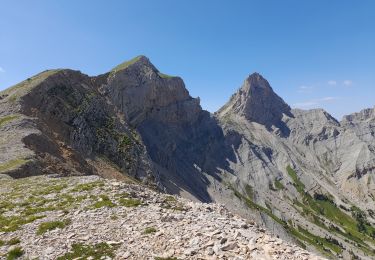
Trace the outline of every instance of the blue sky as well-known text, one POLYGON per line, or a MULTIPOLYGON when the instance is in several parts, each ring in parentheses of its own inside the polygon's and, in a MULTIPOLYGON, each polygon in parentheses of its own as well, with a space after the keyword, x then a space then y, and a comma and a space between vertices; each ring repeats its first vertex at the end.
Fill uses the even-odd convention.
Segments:
POLYGON ((267 78, 276 92, 293 107, 309 108, 322 107, 337 118, 349 113, 375 105, 375 1, 369 0, 354 1, 328 0, 303 1, 295 0, 222 1, 218 0, 159 0, 110 1, 80 0, 49 1, 33 0, 0 0, 0 90, 8 87, 43 70, 51 68, 73 68, 91 75, 103 73, 120 63, 140 54, 147 55, 158 69, 167 74, 181 76, 193 97, 200 96, 202 107, 214 113, 240 86, 248 74, 257 71, 267 78))

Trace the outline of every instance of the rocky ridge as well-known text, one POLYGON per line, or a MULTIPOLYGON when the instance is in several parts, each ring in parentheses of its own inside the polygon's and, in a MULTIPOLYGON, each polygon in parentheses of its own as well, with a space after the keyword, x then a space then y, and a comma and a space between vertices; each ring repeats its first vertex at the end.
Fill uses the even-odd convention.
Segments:
POLYGON ((227 211, 223 205, 195 203, 185 199, 156 192, 138 184, 113 181, 94 176, 61 178, 54 176, 41 176, 17 180, 2 179, 0 183, 0 200, 3 206, 0 230, 0 255, 4 256, 18 248, 22 251, 21 259, 76 259, 80 257, 89 257, 86 259, 322 259, 310 253, 273 236, 253 222, 242 218, 227 211), (28 223, 16 225, 15 221, 11 222, 11 218, 32 217, 34 219, 28 223), (7 225, 3 225, 5 221, 9 221, 7 225))

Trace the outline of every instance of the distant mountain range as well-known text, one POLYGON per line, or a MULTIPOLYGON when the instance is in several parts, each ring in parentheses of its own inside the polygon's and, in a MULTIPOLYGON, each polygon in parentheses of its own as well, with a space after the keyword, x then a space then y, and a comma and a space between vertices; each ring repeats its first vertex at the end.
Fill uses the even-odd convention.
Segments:
POLYGON ((201 109, 200 100, 191 97, 181 78, 162 74, 145 56, 139 56, 102 75, 90 77, 80 72, 66 69, 44 71, 0 93, 0 173, 16 178, 45 174, 76 175, 98 174, 105 177, 121 179, 130 177, 161 190, 204 202, 217 202, 225 204, 227 208, 247 218, 254 219, 285 240, 294 242, 307 249, 331 258, 343 257, 349 259, 356 257, 374 259, 375 252, 375 109, 368 109, 345 117, 339 122, 322 109, 304 110, 292 109, 273 90, 267 81, 258 73, 250 74, 241 87, 220 110, 213 114, 201 109))

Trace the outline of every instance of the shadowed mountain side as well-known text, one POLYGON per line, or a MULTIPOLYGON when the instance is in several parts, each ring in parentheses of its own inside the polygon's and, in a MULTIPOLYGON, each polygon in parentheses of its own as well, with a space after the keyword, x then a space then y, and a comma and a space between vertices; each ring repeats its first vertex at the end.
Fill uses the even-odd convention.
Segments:
POLYGON ((235 159, 231 147, 226 147, 224 135, 215 118, 201 108, 199 98, 195 99, 190 96, 182 80, 178 77, 168 76, 159 72, 146 57, 140 56, 123 66, 118 66, 109 76, 107 82, 103 83, 100 89, 112 104, 120 110, 132 127, 136 128, 141 136, 150 157, 156 165, 161 182, 170 187, 173 179, 173 192, 180 192, 176 187, 183 188, 200 200, 208 202, 212 200, 206 189, 210 184, 205 174, 212 175, 215 179, 220 180, 220 169, 225 169, 229 171, 227 158, 235 159))
POLYGON ((163 168, 167 170, 166 177, 161 172, 161 180, 168 180, 172 174, 178 185, 184 187, 199 199, 208 202, 212 200, 206 190, 210 183, 204 174, 208 174, 220 181, 220 169, 230 170, 228 166, 227 158, 235 158, 231 148, 226 146, 224 136, 221 129, 217 124, 216 120, 206 111, 201 111, 196 121, 187 123, 177 124, 168 124, 151 119, 143 122, 137 127, 143 139, 149 154, 153 161, 163 168))

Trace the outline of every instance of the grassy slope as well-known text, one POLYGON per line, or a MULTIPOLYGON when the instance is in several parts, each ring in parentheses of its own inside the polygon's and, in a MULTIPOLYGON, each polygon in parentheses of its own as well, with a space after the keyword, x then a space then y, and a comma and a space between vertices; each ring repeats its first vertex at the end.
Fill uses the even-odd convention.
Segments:
POLYGON ((47 70, 38 74, 19 83, 0 92, 0 96, 6 96, 6 100, 13 103, 17 101, 19 97, 20 97, 28 93, 30 90, 38 85, 50 76, 51 76, 62 70, 57 69, 55 70, 47 70))
POLYGON ((297 205, 296 209, 298 210, 315 224, 325 229, 330 232, 333 232, 350 240, 355 244, 363 249, 364 252, 371 255, 375 255, 373 251, 366 243, 365 241, 369 241, 374 244, 374 239, 370 235, 375 228, 367 225, 367 232, 363 233, 359 232, 357 227, 358 223, 357 220, 352 217, 338 208, 334 202, 328 198, 323 200, 314 199, 311 195, 305 192, 305 187, 298 177, 295 171, 289 166, 285 169, 293 181, 293 184, 296 189, 301 195, 302 201, 295 200, 293 204, 297 205), (333 226, 327 227, 324 223, 324 219, 327 219, 340 229, 333 226), (340 228, 341 228, 346 232, 341 232, 340 228))
POLYGON ((112 69, 111 72, 116 72, 127 68, 131 65, 135 63, 140 60, 143 56, 141 55, 138 56, 128 61, 122 63, 112 69))
MULTIPOLYGON (((357 226, 358 222, 352 217, 341 210, 330 200, 318 200, 313 198, 312 196, 305 192, 305 186, 300 180, 296 172, 288 165, 286 171, 293 181, 293 185, 301 195, 302 201, 295 200, 294 204, 299 211, 313 223, 327 230, 343 237, 352 241, 351 243, 362 249, 366 254, 374 256, 375 253, 365 241, 369 241, 374 243, 374 239, 370 235, 374 228, 368 225, 366 225, 368 233, 362 233, 358 231, 357 226), (346 231, 345 232, 328 227, 324 224, 324 217, 346 231)), ((325 256, 335 258, 336 254, 340 254, 343 250, 342 246, 338 242, 333 239, 320 237, 311 233, 300 226, 297 228, 293 227, 292 222, 289 223, 281 219, 274 215, 271 209, 263 207, 252 200, 252 191, 251 187, 246 187, 246 194, 245 196, 231 186, 230 187, 234 192, 235 196, 245 202, 248 207, 266 214, 275 221, 283 226, 286 230, 289 233, 299 241, 301 246, 307 243, 313 246, 325 256)), ((286 188, 280 183, 275 184, 277 189, 282 189, 286 188)))
MULTIPOLYGON (((143 57, 145 57, 142 55, 140 55, 128 61, 122 63, 115 67, 111 70, 111 73, 114 73, 118 71, 123 70, 127 68, 138 61, 143 57)), ((159 77, 166 79, 171 78, 173 78, 173 76, 169 75, 159 72, 158 73, 159 77)))
POLYGON ((12 170, 15 169, 28 162, 29 161, 21 158, 17 158, 0 164, 0 173, 6 171, 12 170))

